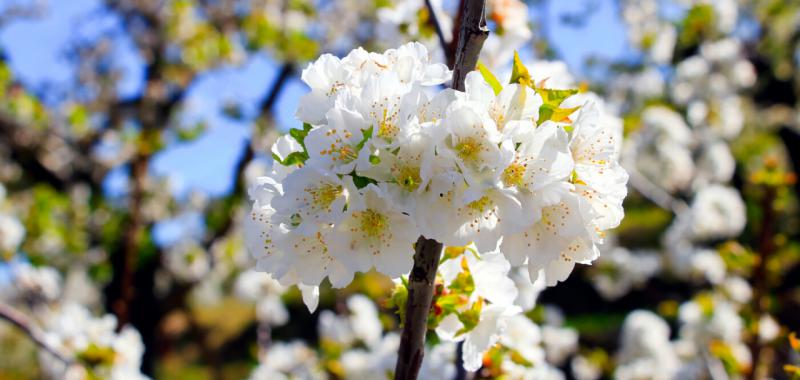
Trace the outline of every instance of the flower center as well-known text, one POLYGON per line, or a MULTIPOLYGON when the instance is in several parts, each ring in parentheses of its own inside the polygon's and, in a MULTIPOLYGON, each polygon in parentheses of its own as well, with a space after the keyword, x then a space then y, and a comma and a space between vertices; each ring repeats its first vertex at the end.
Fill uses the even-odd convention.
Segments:
POLYGON ((399 169, 396 178, 397 183, 404 189, 409 192, 415 191, 419 186, 421 182, 420 169, 413 167, 406 166, 399 169))
POLYGON ((326 137, 334 137, 329 149, 324 149, 320 151, 320 155, 330 155, 333 161, 339 161, 342 163, 348 163, 357 158, 357 154, 356 149, 343 139, 349 139, 352 137, 352 133, 346 130, 341 132, 341 136, 336 129, 332 129, 326 132, 326 137))
POLYGON ((398 132, 398 128, 395 124, 393 120, 393 115, 388 115, 388 109, 384 109, 382 118, 379 124, 378 132, 378 136, 388 139, 390 139, 396 136, 398 132))
POLYGON ((339 161, 343 163, 347 163, 352 161, 357 158, 357 155, 354 148, 349 145, 340 143, 339 145, 332 143, 330 149, 326 150, 323 150, 319 153, 322 155, 330 155, 333 161, 339 161))
POLYGON ((502 174, 502 182, 507 186, 513 186, 522 187, 523 183, 523 179, 525 172, 525 166, 521 164, 515 162, 505 168, 502 174))
POLYGON ((370 237, 381 237, 388 226, 388 222, 386 216, 372 209, 368 209, 357 214, 360 224, 360 230, 370 237))
POLYGON ((319 208, 328 208, 343 192, 343 187, 340 185, 336 185, 327 183, 317 187, 307 188, 306 192, 311 195, 311 198, 313 205, 319 208))
POLYGON ((491 200, 486 196, 484 196, 479 199, 474 201, 467 204, 467 207, 471 209, 482 213, 487 210, 488 210, 491 205, 491 200))
POLYGON ((457 154, 462 160, 467 161, 477 161, 479 153, 482 147, 480 142, 476 139, 472 137, 467 137, 469 138, 462 139, 455 147, 457 154))

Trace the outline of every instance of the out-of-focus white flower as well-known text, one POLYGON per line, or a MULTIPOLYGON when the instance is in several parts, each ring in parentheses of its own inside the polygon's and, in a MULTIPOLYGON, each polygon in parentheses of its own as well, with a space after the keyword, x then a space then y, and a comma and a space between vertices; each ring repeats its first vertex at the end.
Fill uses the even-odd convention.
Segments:
POLYGON ((779 336, 781 329, 780 325, 768 314, 764 314, 759 318, 758 325, 758 334, 760 342, 768 343, 774 340, 779 336))
POLYGON ((443 342, 433 347, 426 347, 426 351, 422 365, 419 374, 419 379, 449 379, 454 378, 456 373, 455 362, 456 347, 455 343, 443 342))
POLYGON ((256 316, 260 322, 276 326, 280 326, 288 322, 289 316, 288 311, 281 300, 281 296, 286 289, 267 274, 252 270, 248 270, 239 274, 236 279, 234 285, 234 294, 239 298, 243 300, 256 303, 256 316))
POLYGON ((598 380, 602 374, 602 368, 601 368, 584 355, 576 355, 570 362, 570 368, 573 375, 577 380, 598 380))
POLYGON ((679 113, 662 106, 652 106, 644 110, 641 116, 642 127, 630 141, 628 149, 633 150, 636 161, 627 163, 634 166, 652 181, 668 191, 673 192, 688 187, 693 177, 695 170, 690 145, 692 136, 691 131, 679 113))
POLYGON ((726 271, 725 263, 716 251, 708 249, 699 249, 691 256, 690 263, 690 273, 697 277, 704 278, 711 283, 714 284, 720 283, 725 277, 726 271))
POLYGON ((698 342, 702 342, 712 339, 719 339, 725 342, 734 343, 741 341, 743 322, 735 307, 730 303, 718 298, 707 298, 702 298, 702 303, 695 300, 682 304, 679 309, 679 319, 682 324, 680 338, 698 342))
POLYGON ((189 282, 197 281, 209 273, 211 267, 207 251, 201 247, 198 243, 193 240, 185 240, 177 244, 166 251, 164 255, 164 265, 167 270, 180 281, 189 282))
POLYGON ((40 267, 35 267, 27 263, 11 263, 11 275, 10 282, 4 286, 0 287, 1 292, 0 298, 16 303, 29 304, 40 302, 46 303, 55 301, 62 295, 62 280, 60 274, 53 268, 44 266, 40 267))
POLYGON ((318 330, 321 338, 348 347, 358 341, 371 348, 377 348, 380 344, 383 332, 377 309, 372 301, 364 295, 353 295, 347 301, 349 316, 338 315, 329 310, 325 310, 321 312, 318 326, 318 330))
POLYGON ((271 380, 275 379, 280 380, 298 379, 321 380, 327 378, 319 363, 315 351, 310 348, 300 341, 288 342, 290 343, 279 342, 273 343, 262 356, 259 366, 250 374, 249 380, 271 380))
POLYGON ((347 306, 350 313, 350 322, 353 327, 356 337, 369 346, 374 348, 380 342, 383 329, 380 321, 375 303, 365 296, 361 295, 354 295, 347 299, 347 306))
POLYGON ((377 342, 368 350, 358 348, 350 350, 342 354, 341 359, 341 363, 346 375, 345 378, 351 380, 358 380, 362 379, 373 380, 382 380, 386 378, 386 374, 390 373, 394 370, 397 359, 397 352, 400 342, 400 336, 397 334, 388 334, 377 342))
POLYGON ((615 373, 615 377, 621 379, 672 379, 678 368, 679 362, 670 342, 670 329, 665 321, 653 313, 645 310, 637 310, 628 315, 624 321, 621 336, 621 347, 617 354, 619 365, 615 373))
POLYGON ((11 254, 15 253, 25 237, 25 228, 16 217, 4 213, 0 213, 0 249, 2 253, 11 254))
MULTIPOLYGON (((429 21, 431 16, 423 0, 408 0, 406 1, 396 1, 390 6, 379 9, 377 14, 379 22, 376 26, 376 34, 381 43, 391 46, 399 45, 407 41, 419 41, 429 49, 435 57, 443 57, 443 52, 435 31, 429 21)), ((434 10, 436 18, 445 37, 449 41, 452 37, 452 17, 445 11, 441 0, 432 0, 431 4, 434 10)))
POLYGON ((91 308, 98 305, 102 298, 98 284, 90 278, 86 268, 79 265, 75 265, 68 270, 64 284, 63 294, 61 302, 74 302, 91 308))
POLYGON ((562 61, 535 61, 526 63, 533 81, 538 84, 544 84, 545 88, 560 89, 567 89, 576 87, 577 82, 571 73, 566 63, 562 61))
POLYGON ((721 289, 730 300, 743 305, 751 301, 753 291, 749 283, 744 278, 736 276, 728 276, 721 285, 721 289))
POLYGON ((524 46, 531 38, 533 34, 528 23, 529 15, 528 6, 521 0, 488 0, 487 5, 487 19, 491 20, 497 27, 494 33, 490 33, 481 50, 480 60, 492 69, 500 69, 511 60, 515 52, 524 46))
POLYGON ((710 185, 699 190, 692 202, 691 209, 691 230, 694 237, 701 240, 726 238, 736 236, 744 229, 746 222, 746 216, 744 203, 738 192, 732 188, 720 185, 710 185))
POLYGON ((697 163, 697 171, 696 186, 702 186, 711 183, 724 183, 730 181, 734 173, 736 163, 726 143, 719 141, 707 143, 703 148, 697 163))
POLYGON ((45 317, 44 324, 46 332, 45 342, 66 357, 72 358, 83 365, 78 367, 65 368, 63 363, 50 357, 45 351, 40 354, 40 362, 44 371, 54 378, 62 378, 67 375, 69 378, 86 380, 95 378, 122 379, 147 379, 140 373, 141 359, 144 349, 139 333, 131 326, 124 326, 120 332, 116 332, 117 322, 114 316, 109 314, 99 318, 93 317, 87 309, 79 305, 67 303, 45 317))
POLYGON ((568 357, 577 351, 578 343, 578 334, 576 330, 569 328, 561 327, 557 326, 545 325, 542 329, 543 344, 545 348, 546 352, 547 361, 555 365, 560 365, 564 363, 568 357))
POLYGON ((636 251, 632 252, 622 247, 615 247, 603 253, 591 272, 592 284, 604 298, 613 300, 626 294, 633 288, 641 286, 661 269, 661 260, 658 253, 649 251, 636 251))

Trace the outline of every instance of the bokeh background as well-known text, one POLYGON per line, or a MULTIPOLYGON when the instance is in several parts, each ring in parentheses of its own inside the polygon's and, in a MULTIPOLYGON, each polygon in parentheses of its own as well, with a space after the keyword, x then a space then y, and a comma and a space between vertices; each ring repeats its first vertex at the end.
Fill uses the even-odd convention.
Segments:
MULTIPOLYGON (((341 354, 360 344, 333 340, 321 319, 354 314, 351 295, 362 294, 374 302, 383 331, 397 330, 398 321, 390 302, 393 282, 377 274, 366 274, 345 290, 322 289, 320 311, 310 315, 297 292, 249 271, 252 264, 243 247, 240 224, 248 206, 246 188, 271 162, 269 146, 281 133, 302 124, 293 117, 300 97, 308 90, 299 77, 304 66, 324 52, 341 55, 358 46, 379 50, 420 38, 438 55, 425 2, 396 0, 160 0, 0 0, 0 181, 4 188, 0 234, 3 262, 0 266, 0 298, 47 331, 41 308, 53 311, 75 303, 95 317, 113 314, 118 326, 132 325, 142 337, 141 371, 149 377, 171 379, 223 379, 258 378, 257 368, 279 366, 264 358, 287 357, 298 366, 315 366, 327 378, 354 378, 341 354), (388 21, 387 10, 405 8, 411 25, 388 21), (303 349, 283 344, 303 341, 303 349)), ((569 379, 623 378, 619 368, 634 360, 624 354, 626 344, 691 345, 701 360, 691 378, 793 378, 798 358, 788 334, 800 329, 800 260, 796 167, 800 162, 798 97, 800 86, 800 2, 771 0, 706 1, 680 0, 528 0, 520 7, 529 35, 514 46, 525 62, 563 61, 553 75, 566 75, 574 85, 598 93, 625 130, 624 164, 633 172, 624 222, 609 238, 602 259, 590 267, 580 266, 565 283, 543 291, 526 315, 542 329, 541 345, 548 363, 569 379), (653 312, 669 327, 667 342, 625 329, 626 317, 639 308, 653 312), (698 194, 715 185, 735 191, 732 202, 712 190, 703 204, 698 194), (702 309, 701 322, 680 314, 692 304, 702 309)), ((0 379, 60 378, 25 333, 0 320, 0 379)), ((442 20, 455 17, 459 1, 436 2, 442 20)), ((493 379, 503 374, 489 362, 476 376, 493 379)), ((504 19, 490 12, 490 27, 502 33, 504 19)), ((497 73, 508 72, 508 62, 495 62, 497 73)), ((107 360, 96 354, 90 365, 107 360)))

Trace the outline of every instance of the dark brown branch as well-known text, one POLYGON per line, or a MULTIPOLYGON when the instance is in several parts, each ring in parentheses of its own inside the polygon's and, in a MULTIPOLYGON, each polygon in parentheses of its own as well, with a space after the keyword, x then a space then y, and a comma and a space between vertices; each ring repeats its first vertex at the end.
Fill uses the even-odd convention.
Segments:
MULTIPOLYGON (((408 280, 408 295, 403 328, 395 371, 395 380, 413 380, 417 379, 424 355, 428 316, 432 305, 436 274, 443 247, 442 243, 420 236, 415 246, 414 263, 408 280)), ((452 88, 463 91, 466 73, 473 70, 476 66, 479 54, 483 44, 489 33, 485 20, 485 0, 465 0, 463 4, 463 22, 460 27, 458 48, 455 53, 456 57, 452 88)))
POLYGON ((8 305, 0 301, 0 319, 4 319, 18 328, 24 333, 38 346, 50 354, 58 360, 69 366, 74 364, 73 360, 64 356, 54 348, 49 345, 45 340, 44 333, 37 327, 32 322, 27 316, 8 305))
POLYGON ((454 376, 453 380, 467 380, 467 372, 463 365, 463 349, 464 341, 462 341, 457 343, 456 349, 455 366, 456 373, 454 376))
POLYGON ((275 80, 261 103, 259 108, 261 113, 259 117, 263 118, 271 114, 273 106, 278 99, 281 92, 286 82, 294 74, 294 65, 290 61, 282 65, 275 80))
POLYGON ((463 12, 464 16, 460 29, 458 43, 458 48, 456 49, 455 64, 453 75, 453 88, 460 91, 464 91, 464 82, 466 75, 476 68, 481 48, 488 37, 489 31, 486 25, 485 10, 485 0, 466 0, 464 4, 463 12))
POLYGON ((395 373, 395 380, 416 380, 421 366, 424 354, 424 343, 427 330, 427 321, 432 302, 436 273, 443 245, 435 240, 420 236, 416 244, 414 258, 414 264, 408 280, 408 297, 406 305, 406 317, 404 322, 395 373))
MULTIPOLYGON (((764 189, 765 190, 760 206, 764 213, 761 222, 761 227, 758 237, 758 249, 759 257, 751 277, 753 289, 753 316, 758 321, 765 312, 767 308, 767 297, 770 293, 767 269, 768 262, 775 250, 774 237, 775 239, 775 209, 774 204, 776 197, 776 189, 770 185, 766 185, 764 189)), ((749 379, 753 380, 768 377, 761 373, 761 356, 763 345, 759 339, 759 334, 753 334, 750 343, 750 350, 752 354, 753 363, 749 379)))
POLYGON ((110 1, 106 4, 122 14, 124 27, 129 28, 134 19, 143 20, 150 29, 158 32, 152 41, 144 47, 149 58, 145 71, 145 89, 140 99, 136 101, 138 118, 141 126, 140 137, 143 141, 139 145, 130 165, 129 179, 131 188, 128 206, 129 216, 123 236, 121 257, 115 258, 114 277, 119 279, 117 286, 115 297, 112 303, 112 309, 119 320, 119 329, 131 321, 130 309, 136 295, 134 283, 137 263, 141 246, 141 236, 146 229, 146 224, 142 210, 144 202, 150 159, 155 152, 151 147, 159 137, 160 131, 166 128, 173 111, 182 98, 184 88, 169 96, 163 73, 166 67, 165 57, 167 46, 159 16, 152 9, 138 8, 127 8, 119 2, 110 1))

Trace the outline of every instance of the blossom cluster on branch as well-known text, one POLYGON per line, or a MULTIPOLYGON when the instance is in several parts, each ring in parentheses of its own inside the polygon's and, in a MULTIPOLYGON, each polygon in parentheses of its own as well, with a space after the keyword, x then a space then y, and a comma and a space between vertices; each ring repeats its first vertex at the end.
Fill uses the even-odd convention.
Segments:
POLYGON ((540 278, 550 286, 566 279, 576 263, 588 264, 598 257, 605 231, 618 225, 623 217, 622 202, 626 194, 627 173, 618 163, 621 134, 620 124, 604 123, 602 103, 596 96, 569 89, 548 89, 547 79, 536 82, 517 57, 509 84, 504 85, 483 65, 467 75, 464 92, 436 89, 451 76, 445 65, 431 62, 426 48, 416 42, 379 54, 357 49, 341 59, 326 54, 308 66, 301 76, 312 91, 301 99, 296 116, 306 124, 278 140, 272 149, 275 162, 270 173, 249 190, 254 206, 246 224, 247 244, 257 261, 256 267, 285 285, 300 284, 310 308, 315 308, 319 284, 327 277, 335 288, 350 284, 356 272, 374 270, 396 279, 411 271, 413 245, 419 235, 439 241, 458 252, 470 251, 442 268, 441 276, 446 283, 457 281, 458 291, 473 301, 448 303, 448 313, 441 314, 440 336, 458 340, 478 326, 486 326, 479 344, 467 337, 465 348, 466 368, 477 370, 483 353, 496 341, 497 322, 522 310, 511 305, 517 291, 508 277, 503 288, 496 278, 480 281, 480 268, 486 268, 491 278, 508 272, 511 266, 527 266, 530 282, 540 278), (466 272, 458 275, 459 264, 466 272))

